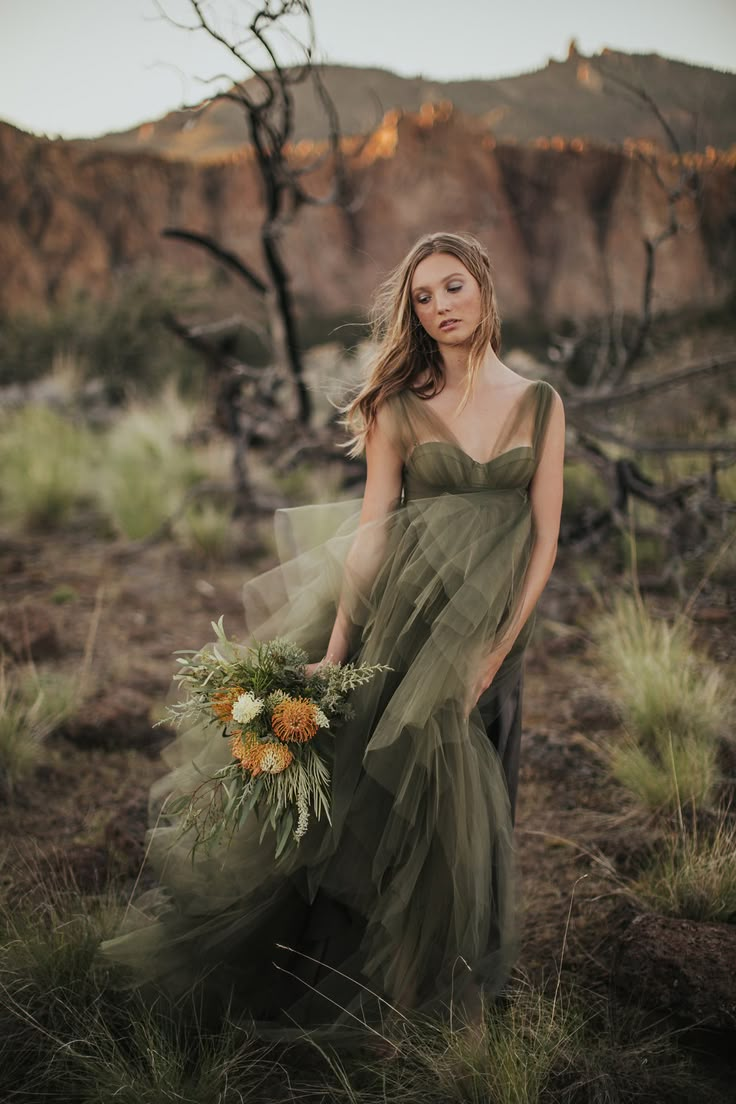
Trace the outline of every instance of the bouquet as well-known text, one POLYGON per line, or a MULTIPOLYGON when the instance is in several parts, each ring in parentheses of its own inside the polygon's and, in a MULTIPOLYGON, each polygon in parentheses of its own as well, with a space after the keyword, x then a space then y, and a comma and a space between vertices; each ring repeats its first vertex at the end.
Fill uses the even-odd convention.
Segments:
POLYGON ((222 736, 229 741, 233 761, 206 778, 192 792, 168 798, 163 813, 182 816, 181 833, 194 829, 192 856, 201 845, 213 845, 225 835, 231 838, 251 813, 262 820, 261 841, 270 825, 276 836, 276 859, 303 838, 312 817, 330 819, 330 760, 336 725, 354 715, 349 698, 351 691, 388 667, 384 665, 327 664, 308 678, 305 671, 308 653, 285 637, 246 648, 227 639, 221 618, 212 624, 218 641, 200 650, 177 652, 179 668, 173 679, 187 691, 183 700, 169 707, 165 718, 178 726, 191 721, 220 726, 222 736))

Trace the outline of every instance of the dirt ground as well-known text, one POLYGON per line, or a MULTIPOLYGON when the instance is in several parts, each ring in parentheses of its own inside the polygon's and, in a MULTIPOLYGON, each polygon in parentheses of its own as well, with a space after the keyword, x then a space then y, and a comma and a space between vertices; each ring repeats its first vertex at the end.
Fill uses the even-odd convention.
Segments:
MULTIPOLYGON (((611 966, 618 934, 637 911, 606 870, 621 869, 647 844, 645 819, 632 813, 604 770, 599 748, 617 735, 618 719, 603 690, 585 628, 594 603, 573 581, 574 575, 564 549, 539 607, 537 627, 527 655, 524 685, 524 732, 516 832, 523 918, 523 946, 518 969, 535 981, 554 979, 560 968, 563 978, 614 1001, 611 966)), ((225 627, 236 638, 242 622, 240 587, 245 578, 269 566, 269 555, 214 565, 198 564, 169 542, 142 549, 100 541, 81 531, 40 538, 0 537, 0 611, 31 605, 49 618, 58 643, 38 666, 73 671, 89 659, 91 701, 128 691, 147 703, 148 722, 159 717, 171 690, 175 648, 196 648, 213 636, 209 623, 224 613, 225 627)), ((164 770, 157 754, 167 735, 144 724, 145 738, 102 742, 54 735, 46 744, 42 763, 33 779, 19 786, 12 800, 0 801, 0 838, 27 866, 69 864, 83 888, 94 888, 109 867, 132 883, 141 862, 148 786, 164 770)), ((702 626, 703 643, 718 655, 733 654, 734 611, 702 626)))

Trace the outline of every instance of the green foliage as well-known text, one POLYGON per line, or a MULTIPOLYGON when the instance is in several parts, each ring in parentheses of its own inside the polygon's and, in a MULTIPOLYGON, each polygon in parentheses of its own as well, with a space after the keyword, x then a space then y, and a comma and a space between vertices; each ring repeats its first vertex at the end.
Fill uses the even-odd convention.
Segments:
MULTIPOLYGON (((100 939, 112 935, 120 914, 109 899, 86 899, 80 896, 73 880, 46 872, 44 882, 20 900, 0 899, 0 1098, 10 1099, 72 1100, 78 1083, 70 1049, 81 1039, 89 1009, 100 1001, 103 978, 96 969, 96 956, 100 939)), ((5 859, 2 882, 11 886, 15 873, 5 859)))
POLYGON ((608 1017, 602 1001, 584 992, 558 988, 552 996, 540 987, 516 980, 498 1001, 485 1004, 481 1025, 468 1031, 459 1016, 449 1024, 414 1015, 392 1017, 383 1034, 391 1060, 369 1067, 360 1081, 348 1063, 333 1066, 344 1087, 340 1098, 352 1104, 562 1104, 575 1100, 585 1104, 607 1104, 649 1100, 688 1101, 683 1084, 691 1091, 695 1081, 687 1060, 679 1056, 671 1038, 647 1029, 639 1015, 620 1013, 615 1023, 608 1017))
POLYGON ((690 734, 674 736, 671 731, 659 731, 646 748, 635 738, 628 737, 610 749, 612 775, 633 794, 645 807, 653 810, 678 807, 683 804, 694 802, 697 806, 706 807, 712 803, 719 776, 717 744, 709 738, 690 734))
POLYGON ((226 636, 222 616, 212 626, 217 642, 198 650, 177 651, 179 668, 173 679, 186 691, 186 699, 170 707, 168 716, 175 724, 212 718, 212 695, 216 690, 238 687, 260 697, 268 695, 306 695, 335 719, 349 718, 353 713, 346 694, 368 681, 379 671, 390 669, 384 665, 327 664, 309 678, 305 677, 304 668, 308 661, 308 654, 302 648, 288 639, 277 638, 248 647, 231 640, 226 636))
POLYGON ((180 522, 175 529, 183 545, 209 562, 222 562, 233 550, 233 525, 232 504, 205 499, 194 502, 187 507, 180 522))
POLYGON ((7 793, 12 793, 17 785, 32 774, 43 754, 43 744, 49 734, 71 715, 77 702, 78 690, 75 679, 56 672, 41 672, 34 668, 22 669, 8 669, 0 663, 0 787, 7 793))
POLYGON ((170 386, 157 403, 132 403, 114 425, 106 438, 104 459, 97 476, 96 493, 104 511, 118 533, 130 539, 144 538, 159 530, 183 503, 186 491, 205 475, 196 455, 184 442, 197 411, 181 401, 170 386))
POLYGON ((638 597, 619 594, 614 600, 611 610, 601 615, 593 629, 600 661, 609 675, 626 724, 639 739, 650 746, 660 734, 670 732, 676 737, 688 735, 713 740, 724 732, 731 715, 734 695, 721 672, 695 650, 690 624, 683 617, 672 623, 652 616, 638 597))
POLYGON ((707 807, 712 804, 719 779, 717 759, 719 740, 725 733, 733 705, 733 693, 721 672, 695 651, 690 625, 682 617, 673 623, 653 618, 638 596, 618 595, 609 611, 600 616, 593 629, 601 664, 611 680, 613 692, 628 732, 622 741, 607 749, 612 774, 648 809, 673 808, 688 802, 707 807))
POLYGON ((137 1000, 129 1030, 123 1038, 119 1037, 102 1017, 97 1016, 93 1031, 88 1032, 88 1047, 81 1048, 78 1077, 82 1087, 81 1100, 84 1104, 198 1104, 261 1104, 267 1084, 273 1075, 266 1048, 258 1046, 245 1029, 229 1023, 215 1034, 196 1029, 187 1031, 180 1021, 137 1000))
POLYGON ((28 382, 46 376, 58 353, 72 355, 83 365, 86 378, 100 378, 109 399, 119 401, 133 390, 137 393, 155 393, 167 379, 175 375, 186 387, 198 386, 202 373, 200 362, 164 325, 165 314, 184 307, 190 301, 192 289, 180 281, 163 280, 158 274, 140 271, 120 279, 107 299, 101 300, 81 291, 63 303, 52 306, 44 316, 19 314, 0 319, 0 384, 28 382))
POLYGON ((565 463, 564 472, 563 518, 572 519, 581 514, 584 510, 605 508, 608 504, 608 497, 604 483, 599 474, 588 464, 582 461, 570 461, 565 463))
POLYGON ((717 480, 718 492, 723 499, 736 504, 736 462, 730 466, 720 470, 717 474, 717 480))
MULTIPOLYGON (((174 533, 184 544, 212 560, 224 559, 233 546, 227 491, 217 491, 218 497, 199 498, 178 517, 190 488, 205 478, 227 483, 229 452, 219 439, 195 449, 191 445, 203 408, 184 400, 170 383, 156 399, 127 404, 107 431, 93 432, 83 423, 64 416, 44 405, 34 403, 0 416, 0 518, 15 529, 51 531, 70 524, 81 507, 94 508, 112 531, 130 539, 146 538, 174 518, 174 533)), ((58 603, 71 599, 74 594, 60 586, 53 597, 58 603)))
POLYGON ((91 488, 91 473, 99 458, 100 444, 89 430, 42 405, 29 405, 21 409, 0 416, 0 515, 11 524, 27 529, 46 530, 57 529, 68 523, 76 507, 90 496, 91 488))
POLYGON ((736 822, 726 814, 721 814, 712 828, 699 830, 681 825, 679 830, 669 835, 650 863, 632 884, 633 891, 650 906, 667 915, 705 921, 736 922, 736 822))
MULTIPOLYGON (((457 1015, 450 1022, 387 1010, 387 1021, 375 1039, 392 1056, 387 1060, 342 1048, 339 1055, 306 1034, 300 1047, 259 1041, 247 1025, 205 1022, 198 991, 179 1002, 176 1011, 156 990, 126 990, 125 977, 98 954, 99 942, 118 932, 123 909, 113 890, 100 897, 81 897, 71 879, 45 876, 24 898, 0 898, 0 1099, 59 1101, 65 1104, 211 1104, 293 1104, 310 1099, 358 1104, 533 1104, 630 1104, 644 1100, 690 1101, 701 1088, 686 1059, 678 1054, 669 1036, 654 1033, 638 1016, 620 1009, 611 1017, 606 1000, 557 986, 554 993, 516 979, 500 999, 485 1006, 481 1028, 468 1032, 457 1015)), ((0 884, 10 886, 17 874, 5 863, 0 884)))
POLYGON ((55 588, 51 594, 51 599, 56 605, 61 605, 76 601, 80 595, 76 588, 67 584, 61 584, 55 588))
POLYGON ((502 1009, 490 1009, 485 1017, 483 1046, 478 1046, 478 1041, 457 1031, 442 1031, 447 1045, 445 1055, 423 1052, 436 1066, 438 1076, 446 1091, 448 1100, 467 1101, 491 1100, 500 1104, 533 1104, 544 1099, 556 1072, 567 1067, 578 1055, 583 1042, 584 1020, 563 1002, 557 1004, 539 991, 519 989, 502 1009), (463 1069, 464 1075, 458 1080, 457 1069, 463 1069))
POLYGON ((294 466, 283 472, 271 472, 271 481, 278 491, 291 501, 307 503, 313 501, 312 493, 315 473, 312 465, 303 463, 294 466))
POLYGON ((265 470, 260 474, 263 480, 291 502, 310 504, 328 501, 334 501, 340 497, 342 472, 339 463, 329 465, 301 462, 290 467, 284 471, 265 470))

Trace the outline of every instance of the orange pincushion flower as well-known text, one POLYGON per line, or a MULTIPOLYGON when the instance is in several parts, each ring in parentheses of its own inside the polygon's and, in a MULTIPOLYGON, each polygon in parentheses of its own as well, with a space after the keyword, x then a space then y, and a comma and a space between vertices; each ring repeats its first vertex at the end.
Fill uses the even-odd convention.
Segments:
POLYGON ((290 750, 282 744, 260 741, 252 731, 241 732, 236 733, 232 738, 230 746, 233 756, 244 769, 250 771, 255 778, 260 772, 274 774, 279 773, 287 768, 293 760, 293 756, 290 750))
POLYGON ((274 706, 272 717, 272 727, 277 736, 283 741, 305 742, 313 738, 318 729, 317 710, 314 704, 307 698, 288 698, 274 706))
POLYGON ((233 756, 241 765, 244 769, 251 770, 256 766, 260 744, 255 734, 250 731, 244 733, 239 729, 233 736, 230 743, 231 751, 233 756))
POLYGON ((290 750, 282 744, 269 742, 259 744, 257 755, 257 760, 253 768, 253 774, 255 775, 261 772, 271 774, 281 773, 292 763, 293 756, 290 750))
POLYGON ((235 702, 244 691, 242 687, 233 687, 217 691, 212 697, 211 704, 213 711, 218 718, 223 721, 227 721, 232 719, 232 709, 235 702))

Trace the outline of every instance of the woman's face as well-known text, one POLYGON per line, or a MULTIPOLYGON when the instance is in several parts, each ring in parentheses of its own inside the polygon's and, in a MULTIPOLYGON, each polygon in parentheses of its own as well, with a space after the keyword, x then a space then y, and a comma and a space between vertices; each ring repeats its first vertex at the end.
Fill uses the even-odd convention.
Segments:
POLYGON ((479 284, 460 260, 452 254, 436 253, 427 257, 416 266, 411 283, 411 301, 416 316, 427 333, 441 345, 460 345, 470 340, 481 319, 481 293, 479 284))

